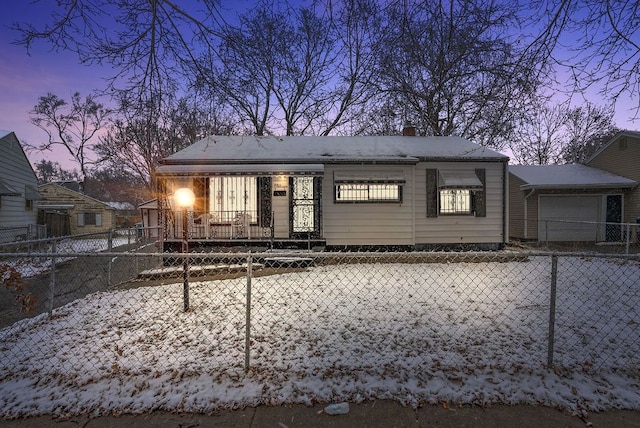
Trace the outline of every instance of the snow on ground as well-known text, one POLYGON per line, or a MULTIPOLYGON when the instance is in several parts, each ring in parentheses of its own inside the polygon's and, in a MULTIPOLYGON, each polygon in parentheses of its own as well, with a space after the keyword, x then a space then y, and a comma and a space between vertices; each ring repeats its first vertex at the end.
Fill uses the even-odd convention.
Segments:
POLYGON ((146 412, 156 409, 203 412, 265 404, 302 403, 393 399, 410 406, 437 402, 481 404, 526 402, 559 407, 572 411, 640 407, 640 379, 637 375, 640 313, 640 267, 637 262, 619 263, 602 259, 561 258, 558 270, 558 310, 556 316, 555 371, 546 369, 549 302, 550 261, 541 257, 528 262, 498 263, 358 264, 317 267, 301 272, 253 278, 251 292, 251 344, 249 372, 244 373, 247 287, 245 278, 190 283, 191 311, 182 312, 182 283, 97 293, 56 310, 51 320, 42 315, 0 330, 0 415, 10 417, 43 414, 146 412))

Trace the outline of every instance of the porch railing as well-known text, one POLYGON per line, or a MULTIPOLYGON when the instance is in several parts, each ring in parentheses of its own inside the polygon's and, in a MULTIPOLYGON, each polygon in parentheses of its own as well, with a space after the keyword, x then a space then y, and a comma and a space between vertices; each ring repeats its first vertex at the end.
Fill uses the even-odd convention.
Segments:
MULTIPOLYGON (((272 232, 271 227, 264 227, 259 225, 258 218, 258 211, 221 211, 201 213, 202 214, 188 212, 188 235, 190 239, 268 239, 272 232)), ((174 238, 178 239, 183 236, 182 226, 183 222, 183 213, 179 211, 174 213, 174 223, 168 229, 169 234, 168 239, 174 238)))

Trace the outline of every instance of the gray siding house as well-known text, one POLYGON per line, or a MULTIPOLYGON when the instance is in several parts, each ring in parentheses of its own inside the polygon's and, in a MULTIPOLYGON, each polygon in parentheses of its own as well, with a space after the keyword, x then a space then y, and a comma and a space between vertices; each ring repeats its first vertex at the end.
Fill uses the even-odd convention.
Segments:
POLYGON ((37 177, 17 137, 14 132, 0 130, 0 173, 0 242, 9 242, 24 239, 38 238, 35 226, 37 222, 37 203, 42 197, 37 190, 37 177))
POLYGON ((303 246, 320 246, 328 248, 353 248, 386 247, 411 249, 456 248, 501 248, 507 240, 507 167, 508 157, 458 137, 382 136, 378 137, 244 136, 210 136, 177 153, 162 160, 156 171, 159 185, 158 205, 166 249, 178 249, 182 235, 183 212, 172 199, 177 188, 188 187, 196 194, 195 205, 186 212, 189 237, 199 245, 251 245, 269 242, 276 247, 303 246))

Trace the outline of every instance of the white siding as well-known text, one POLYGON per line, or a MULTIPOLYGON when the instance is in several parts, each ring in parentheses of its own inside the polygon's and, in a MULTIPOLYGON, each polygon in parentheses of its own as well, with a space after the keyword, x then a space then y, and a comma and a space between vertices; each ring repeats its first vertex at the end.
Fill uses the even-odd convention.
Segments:
POLYGON ((289 238, 289 218, 290 214, 289 207, 289 202, 290 198, 289 191, 289 176, 278 175, 273 177, 272 186, 272 195, 273 195, 273 191, 282 191, 286 192, 284 196, 272 196, 272 205, 274 230, 274 238, 289 238))
POLYGON ((12 132, 0 139, 0 151, 3 155, 0 159, 0 177, 5 184, 19 192, 21 196, 0 196, 0 227, 16 227, 37 224, 37 201, 34 201, 33 208, 29 210, 25 209, 25 189, 27 185, 37 189, 37 179, 33 170, 18 140, 12 132))
POLYGON ((420 163, 415 166, 415 238, 416 244, 489 244, 506 242, 503 229, 506 221, 504 217, 505 202, 503 186, 505 186, 503 175, 504 162, 429 162, 427 163, 420 163), (464 216, 449 216, 427 217, 426 206, 426 169, 473 170, 477 168, 485 169, 486 175, 486 217, 464 216))
POLYGON ((327 245, 413 245, 413 170, 412 166, 368 165, 326 165, 323 179, 322 194, 323 235, 326 240, 327 245), (403 186, 403 198, 402 203, 379 202, 375 203, 335 203, 334 198, 334 171, 346 172, 363 176, 376 174, 393 176, 404 175, 406 182, 403 186))

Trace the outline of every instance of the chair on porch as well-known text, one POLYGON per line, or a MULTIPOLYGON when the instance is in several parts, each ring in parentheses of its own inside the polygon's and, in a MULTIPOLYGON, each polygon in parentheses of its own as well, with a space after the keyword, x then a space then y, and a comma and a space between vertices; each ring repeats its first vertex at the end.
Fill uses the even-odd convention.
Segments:
POLYGON ((194 229, 197 234, 193 235, 201 238, 212 238, 218 236, 218 229, 219 221, 217 213, 206 213, 206 212, 196 217, 193 222, 194 224, 194 229))
POLYGON ((236 213, 232 223, 232 237, 237 239, 238 238, 250 238, 250 225, 251 215, 245 212, 239 211, 236 213))

